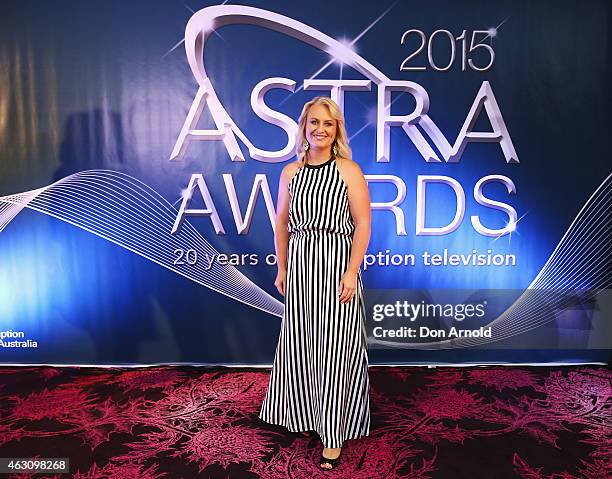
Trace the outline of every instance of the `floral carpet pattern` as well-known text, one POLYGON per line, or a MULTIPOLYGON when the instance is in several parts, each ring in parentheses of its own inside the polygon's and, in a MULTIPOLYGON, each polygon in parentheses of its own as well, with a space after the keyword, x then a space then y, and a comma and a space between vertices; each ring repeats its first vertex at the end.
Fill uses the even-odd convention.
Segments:
POLYGON ((370 367, 371 436, 345 442, 340 465, 332 471, 321 471, 317 463, 323 446, 317 436, 307 437, 261 421, 257 416, 269 382, 269 370, 241 368, 152 367, 148 368, 0 367, 0 457, 69 457, 71 474, 41 475, 14 474, 5 477, 56 477, 129 479, 186 478, 225 478, 314 479, 326 477, 360 479, 391 478, 422 479, 452 478, 601 479, 612 477, 612 370, 604 367, 476 367, 470 368, 370 367))

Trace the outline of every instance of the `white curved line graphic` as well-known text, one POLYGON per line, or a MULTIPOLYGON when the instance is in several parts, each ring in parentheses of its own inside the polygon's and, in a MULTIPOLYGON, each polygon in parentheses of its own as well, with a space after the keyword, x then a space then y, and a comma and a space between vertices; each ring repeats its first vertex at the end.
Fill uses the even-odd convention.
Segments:
POLYGON ((411 343, 392 341, 383 341, 373 338, 368 339, 368 343, 393 348, 435 349, 465 348, 503 340, 537 328, 555 319, 554 312, 572 305, 573 296, 567 294, 573 290, 579 291, 583 300, 594 299, 600 291, 612 287, 612 252, 610 240, 612 236, 612 221, 610 215, 612 208, 612 174, 610 174, 589 198, 574 219, 542 268, 527 288, 507 310, 484 327, 492 327, 492 338, 468 338, 448 339, 436 342, 411 343), (590 222, 597 217, 598 227, 591 227, 590 222), (550 273, 563 271, 563 277, 550 273), (578 264, 576 268, 568 269, 571 264, 578 264))
POLYGON ((27 192, 0 197, 0 232, 25 208, 37 211, 66 222, 116 244, 190 280, 245 304, 276 316, 282 317, 284 305, 250 280, 232 265, 213 262, 207 268, 203 266, 203 257, 219 254, 187 220, 176 235, 170 234, 178 211, 159 194, 140 181, 124 173, 108 170, 88 170, 67 176, 48 186, 27 192), (176 264, 176 248, 195 250, 201 260, 194 264, 176 264))
POLYGON ((377 84, 390 80, 386 75, 345 45, 323 33, 297 20, 266 10, 253 7, 237 5, 218 5, 204 8, 196 12, 188 21, 185 32, 185 44, 187 58, 192 71, 199 85, 203 85, 208 77, 203 61, 206 42, 216 28, 233 24, 248 24, 263 27, 292 37, 330 54, 352 67, 377 84), (189 48, 189 45, 195 45, 194 49, 189 48))

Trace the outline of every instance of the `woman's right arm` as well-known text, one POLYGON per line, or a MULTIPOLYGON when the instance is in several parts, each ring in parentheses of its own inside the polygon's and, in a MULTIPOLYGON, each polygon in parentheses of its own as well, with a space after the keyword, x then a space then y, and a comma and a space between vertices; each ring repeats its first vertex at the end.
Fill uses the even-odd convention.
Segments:
POLYGON ((285 291, 287 268, 287 256, 289 236, 288 227, 289 218, 288 214, 289 206, 289 197, 288 184, 294 172, 294 166, 291 164, 285 166, 281 173, 278 192, 276 220, 275 225, 275 245, 277 261, 277 277, 274 283, 280 293, 284 296, 285 291))

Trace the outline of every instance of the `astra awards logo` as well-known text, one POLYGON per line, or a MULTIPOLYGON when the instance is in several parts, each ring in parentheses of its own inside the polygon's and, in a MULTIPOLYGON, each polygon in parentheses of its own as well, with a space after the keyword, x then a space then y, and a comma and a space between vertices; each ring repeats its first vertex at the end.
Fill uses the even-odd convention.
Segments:
MULTIPOLYGON (((182 160, 191 141, 222 141, 232 161, 245 161, 237 140, 247 146, 250 158, 267 163, 282 163, 294 156, 297 127, 295 120, 265 104, 265 94, 272 89, 284 89, 295 93, 296 82, 288 78, 273 77, 262 80, 252 90, 250 101, 253 112, 261 119, 282 129, 287 137, 287 144, 277 152, 260 149, 241 131, 220 102, 204 66, 203 55, 207 40, 218 28, 233 24, 249 24, 280 32, 302 41, 331 55, 334 60, 318 71, 322 71, 333 61, 339 61, 353 68, 364 76, 365 80, 319 79, 304 80, 302 89, 327 91, 343 110, 345 91, 371 91, 374 84, 377 89, 376 162, 390 162, 390 127, 401 127, 427 163, 458 163, 469 142, 498 143, 507 163, 520 163, 489 81, 483 81, 456 139, 452 145, 428 115, 429 99, 427 91, 416 82, 392 80, 346 45, 297 20, 262 9, 236 5, 223 5, 203 8, 190 18, 185 31, 185 50, 190 67, 199 86, 170 157, 171 161, 182 160), (410 93, 415 101, 414 111, 405 115, 391 114, 392 92, 410 93), (217 129, 203 130, 196 127, 206 107, 209 111, 217 129), (492 126, 492 131, 474 131, 474 126, 483 108, 492 126)), ((463 221, 466 204, 464 188, 455 178, 441 175, 418 175, 417 182, 416 235, 447 235, 456 230, 463 221), (455 216, 449 224, 436 227, 425 227, 425 204, 426 186, 431 183, 444 184, 452 188, 456 197, 455 216)), ((185 191, 179 212, 172 228, 172 234, 176 234, 187 216, 210 216, 217 235, 226 234, 203 176, 199 174, 193 174, 185 191), (205 209, 189 209, 196 187, 205 204, 205 209)), ((486 227, 475 214, 470 219, 475 232, 485 236, 498 237, 515 231, 519 216, 511 205, 485 197, 483 187, 490 182, 501 182, 510 194, 516 194, 516 187, 511 179, 503 175, 487 175, 477 181, 473 192, 475 201, 488 208, 501 211, 509 217, 505 227, 494 229, 486 227)), ((231 175, 223 174, 238 234, 248 234, 258 190, 262 190, 272 228, 275 227, 273 202, 265 174, 256 174, 245 219, 237 209, 238 202, 231 175)), ((397 190, 397 197, 389 202, 371 204, 372 210, 389 210, 395 215, 397 235, 407 235, 403 214, 398 206, 406 197, 406 186, 401 178, 393 175, 365 175, 367 182, 391 183, 397 190)))

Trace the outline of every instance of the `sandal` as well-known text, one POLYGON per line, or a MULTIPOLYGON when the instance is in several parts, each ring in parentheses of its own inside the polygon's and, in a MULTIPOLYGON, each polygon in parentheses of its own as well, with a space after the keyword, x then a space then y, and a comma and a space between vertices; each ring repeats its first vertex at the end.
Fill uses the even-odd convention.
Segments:
POLYGON ((334 459, 328 458, 326 458, 321 452, 321 457, 319 463, 319 467, 324 470, 328 471, 329 470, 333 470, 340 462, 340 456, 334 459), (332 467, 326 468, 328 467, 324 467, 320 464, 328 464, 332 467))

